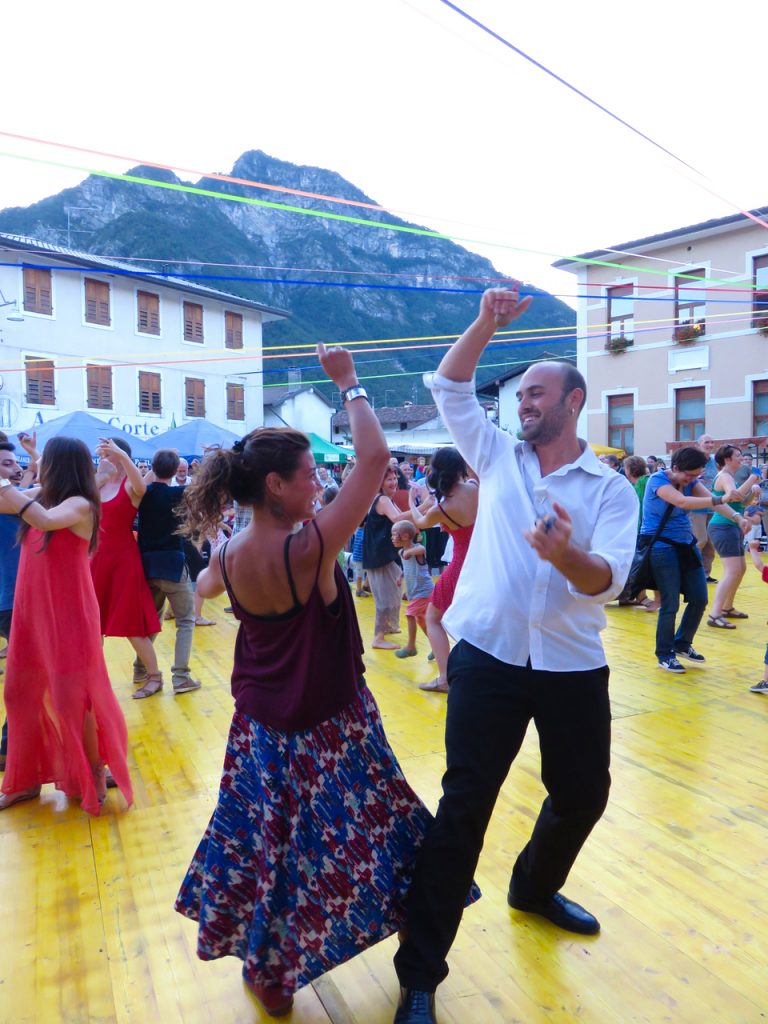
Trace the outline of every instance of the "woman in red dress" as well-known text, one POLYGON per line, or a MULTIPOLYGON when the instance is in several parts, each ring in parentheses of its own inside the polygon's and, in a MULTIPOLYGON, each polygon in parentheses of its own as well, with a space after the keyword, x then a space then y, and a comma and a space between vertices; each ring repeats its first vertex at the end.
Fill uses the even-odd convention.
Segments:
POLYGON ((415 500, 411 498, 411 517, 419 530, 438 525, 452 537, 454 545, 452 559, 435 586, 426 615, 426 627, 439 673, 437 679, 420 685, 420 689, 432 692, 448 693, 447 664, 450 647, 448 636, 441 622, 443 615, 451 605, 461 569, 470 543, 477 512, 478 493, 477 480, 468 479, 469 470, 460 453, 452 446, 438 449, 432 459, 427 483, 434 496, 434 504, 424 512, 424 505, 416 509, 415 500))
POLYGON ((93 465, 86 445, 73 438, 53 438, 45 447, 40 469, 40 490, 21 492, 9 485, 0 489, 0 511, 20 515, 21 554, 6 672, 5 698, 9 729, 7 764, 0 799, 0 811, 39 794, 41 785, 52 782, 70 798, 80 798, 85 811, 97 816, 106 796, 106 762, 129 805, 133 799, 126 761, 127 733, 124 717, 111 687, 103 655, 98 608, 90 574, 89 553, 96 543, 100 509, 93 465))
POLYGON ((147 486, 139 470, 132 462, 130 445, 121 438, 103 439, 97 450, 101 460, 97 480, 100 484, 101 512, 98 547, 91 559, 91 573, 99 607, 102 636, 126 637, 147 670, 142 688, 133 694, 137 698, 151 695, 162 687, 162 678, 151 637, 160 632, 161 626, 145 576, 138 546, 133 533, 133 525, 137 510, 147 486))

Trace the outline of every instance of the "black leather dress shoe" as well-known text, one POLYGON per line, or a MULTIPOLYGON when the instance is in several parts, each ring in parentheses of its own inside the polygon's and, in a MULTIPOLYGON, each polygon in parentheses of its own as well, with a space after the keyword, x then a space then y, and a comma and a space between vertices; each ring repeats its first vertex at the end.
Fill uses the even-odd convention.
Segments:
POLYGON ((437 1024, 435 1013, 435 994, 414 989, 401 988, 399 1004, 394 1019, 394 1024, 437 1024))
POLYGON ((534 900, 518 897, 510 891, 508 895, 508 904, 515 909, 528 913, 536 914, 545 918, 562 929, 580 934, 591 935, 599 933, 600 927, 598 920, 581 906, 558 893, 546 899, 534 900))

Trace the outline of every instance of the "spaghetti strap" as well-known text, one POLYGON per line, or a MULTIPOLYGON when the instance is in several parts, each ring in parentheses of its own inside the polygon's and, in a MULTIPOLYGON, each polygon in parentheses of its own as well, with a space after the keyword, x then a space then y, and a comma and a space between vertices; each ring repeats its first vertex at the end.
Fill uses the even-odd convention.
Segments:
POLYGON ((324 544, 321 532, 317 524, 315 519, 311 521, 317 535, 320 547, 320 552, 318 560, 314 586, 317 588, 324 551, 324 544))
POLYGON ((294 534, 290 534, 285 538, 284 549, 284 559, 287 576, 295 608, 299 607, 300 603, 297 595, 293 578, 291 571, 289 559, 289 548, 290 542, 294 534))
POLYGON ((446 518, 458 528, 461 529, 463 526, 463 524, 458 523, 444 508, 441 502, 437 503, 439 509, 446 518))
POLYGON ((225 553, 229 543, 229 539, 223 543, 218 552, 219 563, 226 589, 231 599, 237 604, 239 604, 232 589, 225 566, 225 553))

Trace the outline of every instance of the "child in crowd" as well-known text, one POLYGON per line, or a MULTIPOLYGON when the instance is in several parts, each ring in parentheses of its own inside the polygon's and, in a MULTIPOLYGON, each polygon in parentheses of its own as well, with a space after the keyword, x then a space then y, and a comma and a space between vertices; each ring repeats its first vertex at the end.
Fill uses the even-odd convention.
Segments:
POLYGON ((426 556, 426 549, 417 541, 419 534, 413 523, 408 520, 401 520, 392 526, 392 542, 399 552, 403 562, 403 572, 406 594, 409 602, 406 609, 406 618, 408 630, 407 644, 395 653, 397 658, 416 656, 416 631, 418 625, 426 635, 426 612, 434 586, 426 556))
POLYGON ((366 589, 364 585, 365 581, 365 572, 363 568, 363 541, 365 520, 364 519, 355 532, 352 545, 350 561, 350 566, 352 570, 355 587, 355 596, 359 598, 365 598, 370 597, 370 590, 366 589))
MULTIPOLYGON (((754 566, 761 575, 763 582, 768 583, 768 566, 765 566, 760 556, 759 544, 749 543, 749 553, 754 566)), ((768 646, 767 644, 764 659, 764 664, 763 679, 750 687, 750 691, 755 693, 768 694, 768 646)), ((750 509, 746 509, 744 514, 750 514, 750 509)), ((755 521, 755 517, 753 513, 751 521, 755 521)))

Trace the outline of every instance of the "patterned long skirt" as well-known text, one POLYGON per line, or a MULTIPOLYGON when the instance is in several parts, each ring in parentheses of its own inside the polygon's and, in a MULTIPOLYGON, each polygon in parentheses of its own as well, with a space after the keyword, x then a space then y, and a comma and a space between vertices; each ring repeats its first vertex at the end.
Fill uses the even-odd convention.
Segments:
POLYGON ((336 716, 304 732, 284 733, 262 725, 238 712, 232 722, 217 806, 177 897, 176 910, 199 922, 198 955, 203 961, 233 954, 243 960, 244 979, 254 984, 280 987, 286 996, 402 927, 405 901, 415 857, 432 817, 407 783, 387 741, 374 698, 364 686, 356 699, 336 716))

